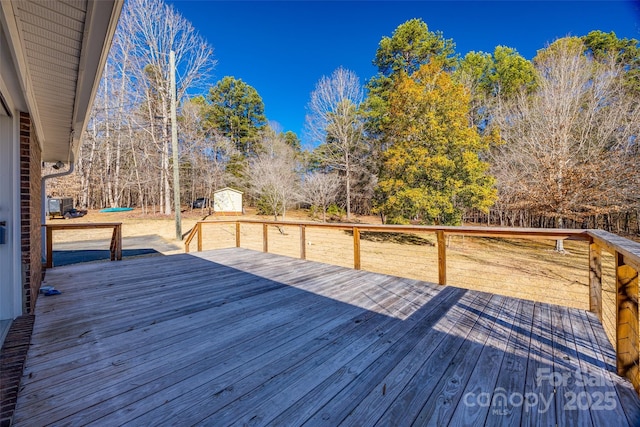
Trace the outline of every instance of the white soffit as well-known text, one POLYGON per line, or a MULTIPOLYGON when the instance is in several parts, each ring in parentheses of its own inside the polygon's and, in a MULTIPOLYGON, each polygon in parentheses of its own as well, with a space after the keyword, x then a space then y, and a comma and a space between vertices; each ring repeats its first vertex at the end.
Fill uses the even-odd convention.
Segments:
POLYGON ((64 161, 73 161, 79 147, 81 134, 85 128, 91 106, 115 30, 122 5, 122 0, 16 0, 8 2, 1 1, 14 49, 14 53, 32 118, 43 150, 43 162, 64 161))

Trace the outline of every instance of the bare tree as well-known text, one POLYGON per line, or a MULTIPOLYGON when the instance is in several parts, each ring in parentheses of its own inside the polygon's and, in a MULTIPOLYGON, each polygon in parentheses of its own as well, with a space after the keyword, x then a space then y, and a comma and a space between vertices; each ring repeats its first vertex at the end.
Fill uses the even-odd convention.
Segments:
POLYGON ((322 163, 343 173, 345 177, 344 182, 346 194, 346 201, 347 219, 351 219, 351 190, 353 182, 353 175, 363 151, 363 122, 359 112, 359 108, 363 100, 364 94, 357 75, 351 71, 340 67, 332 73, 330 77, 323 76, 317 84, 308 105, 308 114, 306 118, 306 129, 314 144, 318 144, 316 151, 322 163))
POLYGON ((269 129, 265 133, 262 143, 262 152, 252 160, 249 170, 249 177, 251 188, 259 203, 265 204, 273 215, 276 221, 281 213, 283 220, 286 216, 286 209, 299 200, 299 185, 298 162, 294 151, 284 140, 283 136, 269 129))
MULTIPOLYGON (((170 108, 169 51, 175 51, 178 68, 177 97, 183 98, 187 90, 205 82, 215 62, 212 58, 212 48, 196 32, 191 24, 161 0, 129 0, 125 4, 96 99, 90 124, 77 166, 81 188, 79 199, 83 206, 92 207, 115 206, 123 204, 139 204, 146 212, 146 207, 159 205, 162 213, 171 214, 169 146, 169 112, 170 108)), ((197 165, 203 169, 209 166, 197 165)))
POLYGON ((623 71, 614 65, 604 66, 583 55, 584 47, 579 38, 565 38, 557 41, 536 57, 535 62, 540 78, 537 90, 531 95, 522 93, 511 102, 502 102, 495 111, 495 123, 499 127, 504 143, 493 152, 493 172, 498 179, 500 198, 511 201, 513 209, 525 208, 533 212, 555 218, 557 226, 562 227, 565 218, 602 213, 609 209, 616 209, 637 198, 636 175, 633 163, 635 159, 633 142, 638 130, 640 111, 632 99, 625 95, 621 77, 623 71))
POLYGON ((180 134, 180 141, 182 149, 181 160, 184 171, 185 196, 187 200, 195 199, 199 197, 208 197, 211 201, 214 191, 226 185, 228 180, 225 173, 226 165, 232 156, 238 153, 231 140, 211 130, 206 131, 202 123, 203 119, 203 104, 200 97, 184 102, 181 109, 180 134))
POLYGON ((304 178, 301 189, 301 201, 305 202, 322 210, 322 220, 326 223, 326 213, 328 206, 336 200, 338 188, 342 185, 342 181, 337 174, 316 172, 308 173, 304 178))
POLYGON ((171 202, 169 180, 169 117, 170 107, 169 52, 175 51, 176 66, 179 71, 176 85, 177 99, 181 99, 188 89, 198 85, 206 80, 215 63, 212 59, 213 50, 204 39, 200 36, 189 22, 170 6, 165 4, 162 0, 130 0, 121 18, 121 26, 131 33, 135 48, 131 54, 137 66, 136 81, 146 86, 146 90, 142 91, 147 97, 147 111, 150 123, 158 117, 161 122, 160 130, 161 174, 161 206, 165 214, 171 214, 171 202))

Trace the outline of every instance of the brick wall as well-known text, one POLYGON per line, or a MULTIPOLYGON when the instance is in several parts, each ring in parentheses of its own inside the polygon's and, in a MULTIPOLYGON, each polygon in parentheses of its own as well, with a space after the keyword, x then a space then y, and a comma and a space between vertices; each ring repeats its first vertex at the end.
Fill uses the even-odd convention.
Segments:
POLYGON ((35 303, 42 280, 43 270, 41 252, 41 151, 32 128, 29 113, 20 113, 20 187, 21 231, 21 253, 23 301, 23 313, 30 314, 34 312, 35 303))
POLYGON ((26 359, 34 323, 34 315, 23 315, 14 320, 0 351, 0 427, 7 427, 11 426, 13 417, 25 361, 26 359))

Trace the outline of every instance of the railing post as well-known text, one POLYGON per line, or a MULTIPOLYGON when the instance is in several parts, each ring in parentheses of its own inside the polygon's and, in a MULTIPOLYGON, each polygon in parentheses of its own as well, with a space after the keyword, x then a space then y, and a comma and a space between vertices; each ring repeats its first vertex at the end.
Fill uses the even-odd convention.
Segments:
POLYGON ((360 231, 357 227, 353 227, 353 239, 354 261, 354 269, 359 270, 361 269, 360 246, 360 231))
POLYGON ((110 243, 110 261, 115 261, 116 243, 117 235, 117 231, 116 227, 114 227, 112 233, 112 235, 110 243))
POLYGON ((202 224, 203 223, 199 222, 197 224, 197 234, 198 232, 197 239, 198 237, 197 244, 197 248, 198 252, 202 251, 203 242, 202 229, 202 224))
POLYGON ((118 260, 122 260, 122 241, 121 228, 121 224, 115 224, 112 235, 112 239, 110 247, 110 257, 111 261, 118 260))
POLYGON ((239 248, 240 246, 240 235, 241 237, 240 228, 240 222, 238 221, 236 221, 235 233, 236 241, 236 247, 239 248))
POLYGON ((597 315, 601 322, 602 320, 602 249, 597 243, 590 243, 589 248, 589 271, 590 276, 589 280, 590 288, 589 294, 590 307, 590 311, 597 315))
POLYGON ((438 283, 441 285, 446 285, 446 243, 444 231, 439 230, 436 231, 438 251, 438 275, 439 279, 438 283))
POLYGON ((635 387, 636 392, 640 392, 639 346, 638 331, 639 322, 638 315, 638 272, 630 266, 625 264, 623 255, 616 251, 615 255, 616 263, 617 301, 616 330, 616 342, 617 370, 619 375, 628 378, 635 387))
POLYGON ((52 268, 53 266, 53 255, 52 257, 53 249, 53 244, 52 239, 53 229, 50 227, 46 226, 46 268, 52 268))
POLYGON ((300 258, 304 260, 306 259, 306 226, 302 224, 300 226, 300 258))
POLYGON ((263 252, 267 253, 268 251, 268 225, 265 223, 263 223, 263 252))
POLYGON ((118 260, 122 260, 122 224, 118 224, 118 247, 116 255, 116 259, 118 260))

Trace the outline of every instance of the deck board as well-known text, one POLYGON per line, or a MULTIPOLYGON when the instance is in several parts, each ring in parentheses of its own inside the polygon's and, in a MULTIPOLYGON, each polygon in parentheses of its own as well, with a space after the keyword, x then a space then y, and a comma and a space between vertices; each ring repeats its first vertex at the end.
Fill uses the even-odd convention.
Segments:
POLYGON ((551 316, 552 307, 546 304, 535 304, 534 311, 533 325, 535 333, 530 345, 524 394, 528 398, 525 410, 529 415, 530 425, 548 426, 557 425, 555 402, 550 398, 554 396, 555 388, 551 381, 545 378, 555 371, 549 361, 553 360, 553 328, 551 316))
POLYGON ((556 388, 556 414, 571 414, 573 424, 583 426, 593 426, 590 411, 581 409, 580 396, 587 396, 584 383, 577 378, 576 369, 579 369, 577 353, 575 349, 573 331, 567 311, 564 306, 552 311, 552 321, 554 333, 553 348, 554 372, 558 374, 552 381, 556 388))
POLYGON ((446 369, 445 373, 435 387, 430 390, 430 395, 414 421, 418 425, 424 425, 430 422, 440 425, 448 424, 453 411, 461 399, 465 384, 474 368, 490 334, 491 330, 495 327, 496 321, 501 315, 505 306, 506 298, 494 296, 469 333, 454 357, 450 361, 446 369))
POLYGON ((497 388, 496 383, 506 352, 507 345, 510 341, 511 333, 515 334, 516 322, 504 321, 516 318, 520 304, 519 300, 508 298, 500 317, 496 322, 484 346, 480 355, 477 359, 473 370, 466 380, 465 388, 462 394, 462 403, 453 408, 453 413, 450 419, 449 426, 461 426, 484 425, 490 407, 482 404, 481 396, 491 393, 497 388))
POLYGON ((640 418, 640 401, 629 383, 615 374, 615 358, 601 325, 592 314, 583 311, 273 255, 235 248, 207 252, 135 259, 114 263, 63 266, 47 271, 46 282, 63 291, 62 295, 38 299, 36 322, 14 417, 14 425, 447 425, 603 425, 637 425, 640 418), (610 408, 567 410, 571 394, 594 397, 607 393, 610 408), (530 394, 553 400, 549 410, 510 403, 507 399, 530 394), (571 381, 559 385, 555 394, 550 380, 541 380, 539 372, 568 377, 571 381), (478 395, 494 399, 501 392, 507 397, 506 405, 479 405, 478 395), (598 385, 576 383, 576 368, 590 379, 600 378, 598 385))

